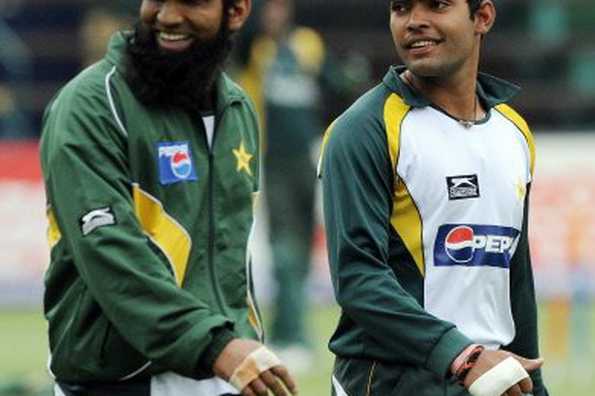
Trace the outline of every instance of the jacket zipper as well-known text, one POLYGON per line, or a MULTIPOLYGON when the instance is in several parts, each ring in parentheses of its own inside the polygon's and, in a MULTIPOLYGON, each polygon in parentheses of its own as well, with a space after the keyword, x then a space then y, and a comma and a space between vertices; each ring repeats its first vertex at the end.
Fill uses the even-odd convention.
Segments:
POLYGON ((209 237, 208 246, 208 266, 213 288, 213 292, 221 313, 227 316, 227 310, 225 306, 222 292, 217 278, 214 264, 215 232, 214 203, 214 195, 213 191, 214 187, 214 178, 213 174, 214 170, 214 149, 218 133, 217 134, 218 126, 222 124, 223 117, 227 108, 234 103, 233 101, 224 105, 220 112, 216 114, 213 135, 210 148, 209 145, 205 129, 205 142, 209 155, 208 154, 209 164, 209 172, 208 213, 209 211, 208 230, 209 237))
MULTIPOLYGON (((214 184, 213 170, 214 166, 213 160, 214 158, 212 149, 209 149, 209 182, 208 205, 209 218, 208 225, 209 240, 208 245, 208 266, 210 275, 212 282, 214 295, 217 303, 220 309, 221 313, 226 314, 225 304, 224 306, 223 298, 216 275, 214 264, 214 254, 215 232, 214 205, 214 196, 213 192, 214 184)), ((212 144, 214 146, 216 132, 214 134, 212 144)))

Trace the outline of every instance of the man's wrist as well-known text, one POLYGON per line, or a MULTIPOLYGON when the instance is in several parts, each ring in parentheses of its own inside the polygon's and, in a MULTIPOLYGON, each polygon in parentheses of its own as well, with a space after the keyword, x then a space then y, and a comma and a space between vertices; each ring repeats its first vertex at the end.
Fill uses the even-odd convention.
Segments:
POLYGON ((450 372, 459 382, 463 382, 466 375, 471 369, 475 363, 480 353, 484 350, 483 346, 476 344, 471 344, 457 356, 453 362, 450 367, 450 372))
POLYGON ((200 361, 198 366, 210 372, 214 369, 213 368, 215 362, 225 347, 236 337, 234 332, 225 327, 214 330, 213 339, 211 343, 207 348, 201 357, 201 361, 200 361))
POLYGON ((454 358, 469 345, 473 343, 470 339, 463 334, 454 327, 452 327, 440 337, 427 357, 424 367, 438 376, 445 378, 450 375, 450 366, 454 358))

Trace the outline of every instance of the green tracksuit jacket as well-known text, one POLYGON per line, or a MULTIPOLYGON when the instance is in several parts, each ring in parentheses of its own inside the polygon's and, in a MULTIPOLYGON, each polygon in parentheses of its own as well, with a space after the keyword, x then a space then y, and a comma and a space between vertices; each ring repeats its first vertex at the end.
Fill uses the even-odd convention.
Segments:
MULTIPOLYGON (((341 396, 425 396, 468 395, 465 390, 449 378, 449 365, 464 348, 474 342, 492 349, 503 348, 529 358, 538 357, 536 309, 527 235, 528 193, 533 174, 534 150, 531 133, 522 118, 505 103, 517 91, 516 87, 487 75, 479 75, 478 94, 488 112, 485 119, 468 128, 438 108, 401 81, 397 75, 405 69, 391 68, 382 83, 364 95, 333 123, 326 135, 319 171, 322 178, 324 210, 333 287, 342 312, 338 326, 330 342, 330 348, 337 356, 333 378, 334 393, 341 396)), ((538 371, 532 374, 536 396, 547 394, 538 371)))
POLYGON ((248 243, 253 221, 253 205, 258 191, 259 145, 257 120, 252 105, 239 87, 223 74, 217 82, 216 125, 212 150, 208 146, 201 115, 173 109, 149 109, 137 101, 123 77, 125 33, 118 33, 113 37, 106 58, 84 71, 61 90, 46 111, 41 144, 41 158, 47 195, 51 260, 45 279, 46 289, 44 301, 45 314, 49 322, 50 368, 57 380, 66 382, 115 381, 126 378, 140 378, 167 371, 198 379, 212 376, 211 365, 231 337, 256 338, 261 335, 260 324, 251 293, 248 243))

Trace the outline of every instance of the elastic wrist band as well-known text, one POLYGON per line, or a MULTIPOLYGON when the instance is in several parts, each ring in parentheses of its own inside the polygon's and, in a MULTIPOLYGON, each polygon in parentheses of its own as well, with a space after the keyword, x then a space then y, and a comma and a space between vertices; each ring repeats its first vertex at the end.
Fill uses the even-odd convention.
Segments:
MULTIPOLYGON (((465 378, 469 373, 475 364, 475 363, 483 351, 484 347, 476 344, 471 346, 465 350, 464 355, 462 361, 459 361, 455 371, 455 376, 457 380, 461 383, 465 382, 465 378)), ((457 362, 455 360, 455 365, 457 362)))

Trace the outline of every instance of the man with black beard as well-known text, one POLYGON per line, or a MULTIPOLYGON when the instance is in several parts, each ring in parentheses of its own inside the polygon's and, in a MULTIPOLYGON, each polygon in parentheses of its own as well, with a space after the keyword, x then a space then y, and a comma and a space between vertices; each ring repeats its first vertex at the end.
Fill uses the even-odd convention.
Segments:
POLYGON ((217 34, 214 38, 207 40, 197 40, 186 50, 179 52, 168 51, 160 48, 156 36, 148 25, 142 22, 138 22, 135 27, 133 36, 129 39, 127 49, 131 66, 127 70, 126 76, 136 95, 143 103, 151 105, 179 106, 191 111, 207 108, 212 104, 212 86, 232 48, 232 36, 224 17, 217 34))
POLYGON ((47 273, 44 309, 49 324, 50 368, 56 380, 55 395, 198 396, 296 394, 295 383, 277 357, 262 344, 262 327, 253 297, 249 243, 252 230, 254 202, 259 192, 259 137, 254 107, 240 88, 221 71, 234 33, 242 27, 251 10, 251 0, 142 0, 140 19, 133 32, 119 32, 112 37, 106 57, 70 81, 49 105, 45 115, 41 146, 41 158, 46 188, 51 260, 47 273))

